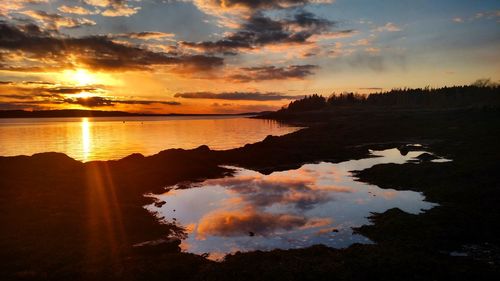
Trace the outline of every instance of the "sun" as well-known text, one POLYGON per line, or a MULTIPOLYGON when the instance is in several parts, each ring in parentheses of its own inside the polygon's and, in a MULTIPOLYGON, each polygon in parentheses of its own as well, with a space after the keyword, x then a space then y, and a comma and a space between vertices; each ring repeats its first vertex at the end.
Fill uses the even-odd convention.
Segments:
POLYGON ((113 86, 118 86, 122 85, 121 80, 114 77, 109 73, 98 72, 90 70, 83 68, 76 68, 74 69, 69 69, 65 70, 57 75, 57 80, 60 84, 70 86, 77 86, 82 87, 102 85, 113 86))
POLYGON ((95 84, 98 80, 96 76, 85 69, 77 69, 75 70, 68 70, 64 72, 64 76, 67 81, 73 84, 80 86, 86 86, 88 85, 95 84))
POLYGON ((87 85, 95 83, 95 79, 91 73, 90 73, 86 70, 82 69, 77 69, 73 75, 73 78, 77 84, 82 85, 87 85))

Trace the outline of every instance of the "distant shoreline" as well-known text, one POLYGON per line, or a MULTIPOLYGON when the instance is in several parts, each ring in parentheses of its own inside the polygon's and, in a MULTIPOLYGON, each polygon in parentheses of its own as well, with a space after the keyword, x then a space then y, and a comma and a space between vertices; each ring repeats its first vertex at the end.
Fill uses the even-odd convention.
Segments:
POLYGON ((138 113, 134 113, 119 111, 110 111, 88 110, 47 110, 35 111, 13 110, 0 110, 0 118, 58 118, 81 117, 165 117, 188 116, 235 116, 258 115, 264 114, 266 112, 254 112, 231 114, 179 114, 175 113, 163 114, 138 113))

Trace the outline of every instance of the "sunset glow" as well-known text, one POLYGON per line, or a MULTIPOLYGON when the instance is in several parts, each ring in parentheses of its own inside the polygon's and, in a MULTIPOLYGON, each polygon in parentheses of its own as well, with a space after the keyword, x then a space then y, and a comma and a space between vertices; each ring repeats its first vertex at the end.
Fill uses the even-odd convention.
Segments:
POLYGON ((346 0, 328 1, 216 1, 212 0, 172 1, 79 1, 75 4, 65 0, 49 1, 22 1, 9 1, 0 8, 0 32, 17 35, 0 39, 0 108, 33 109, 58 109, 71 108, 166 113, 234 113, 276 110, 298 98, 315 93, 326 96, 347 91, 364 94, 396 88, 429 86, 434 87, 469 84, 480 78, 500 79, 498 28, 500 17, 497 1, 433 1, 377 2, 362 0, 355 3, 346 0))

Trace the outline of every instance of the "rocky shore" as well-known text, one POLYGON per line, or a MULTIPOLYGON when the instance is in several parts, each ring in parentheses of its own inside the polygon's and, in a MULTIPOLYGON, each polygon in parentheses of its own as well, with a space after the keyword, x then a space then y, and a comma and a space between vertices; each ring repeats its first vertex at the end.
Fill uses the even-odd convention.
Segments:
POLYGON ((346 108, 331 112, 314 112, 283 116, 272 114, 264 117, 308 126, 302 130, 280 137, 269 136, 261 142, 226 151, 212 151, 205 145, 193 150, 172 149, 147 157, 135 153, 120 160, 81 163, 59 153, 43 153, 30 156, 0 157, 0 262, 0 279, 5 280, 222 280, 494 280, 500 275, 500 232, 496 226, 500 220, 500 178, 497 173, 500 156, 500 111, 492 109, 444 110, 391 110, 346 108), (299 167, 303 164, 322 161, 337 162, 368 157, 368 149, 399 147, 417 143, 424 145, 427 150, 449 158, 452 162, 437 164, 432 162, 378 165, 355 173, 359 179, 386 188, 404 188, 423 192, 427 199, 440 205, 420 215, 411 215, 396 209, 372 216, 373 224, 355 230, 375 241, 375 245, 354 245, 346 249, 333 249, 319 245, 304 249, 243 253, 227 256, 223 262, 217 263, 200 256, 181 252, 176 241, 140 244, 149 241, 157 241, 172 233, 182 237, 185 231, 180 225, 161 225, 142 207, 153 202, 143 194, 164 192, 164 187, 179 183, 220 177, 232 173, 221 165, 240 166, 265 173, 299 167))

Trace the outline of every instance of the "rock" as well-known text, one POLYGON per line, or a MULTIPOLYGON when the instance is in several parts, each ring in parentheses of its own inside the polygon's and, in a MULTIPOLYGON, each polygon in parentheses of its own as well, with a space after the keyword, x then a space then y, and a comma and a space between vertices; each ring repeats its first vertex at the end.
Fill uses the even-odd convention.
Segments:
POLYGON ((267 143, 265 142, 270 142, 277 139, 276 138, 276 137, 271 135, 267 135, 263 141, 263 142, 267 143))
POLYGON ((406 145, 402 145, 404 146, 400 146, 397 148, 402 156, 406 156, 410 150, 408 149, 406 145))
POLYGON ((154 206, 159 208, 163 206, 163 205, 167 203, 164 201, 157 201, 159 202, 155 202, 154 205, 154 206))
POLYGON ((439 158, 434 155, 426 152, 424 153, 423 153, 416 158, 418 159, 422 162, 428 162, 436 159, 439 158))

